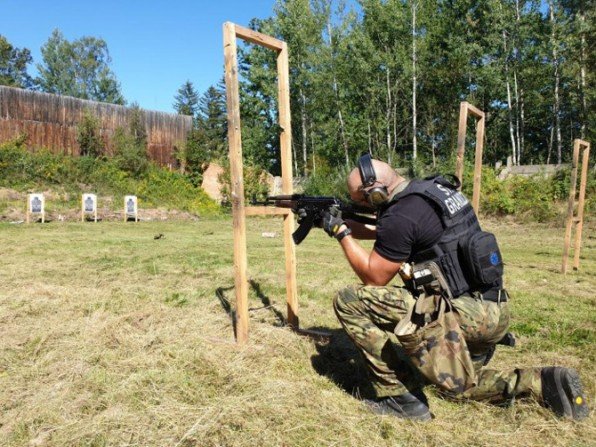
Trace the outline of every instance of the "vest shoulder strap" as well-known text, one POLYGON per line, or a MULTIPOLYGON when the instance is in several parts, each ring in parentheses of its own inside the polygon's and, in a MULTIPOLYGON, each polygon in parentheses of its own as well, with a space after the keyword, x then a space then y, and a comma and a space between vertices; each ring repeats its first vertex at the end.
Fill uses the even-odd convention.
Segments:
POLYGON ((429 200, 438 206, 441 211, 441 218, 446 226, 450 226, 453 220, 459 220, 459 217, 469 212, 471 206, 467 198, 460 192, 457 189, 459 181, 454 183, 442 176, 438 175, 421 180, 412 180, 404 190, 393 197, 388 206, 409 195, 419 195, 429 200))

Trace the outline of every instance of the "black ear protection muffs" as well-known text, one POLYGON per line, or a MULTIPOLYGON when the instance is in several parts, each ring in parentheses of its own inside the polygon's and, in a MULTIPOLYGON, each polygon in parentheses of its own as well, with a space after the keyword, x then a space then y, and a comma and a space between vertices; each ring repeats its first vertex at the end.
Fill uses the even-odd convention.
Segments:
POLYGON ((358 165, 360 175, 362 182, 362 191, 367 201, 372 207, 376 208, 388 201, 388 194, 387 187, 382 185, 376 186, 372 186, 377 182, 376 173, 375 173, 370 154, 366 153, 359 158, 358 165))

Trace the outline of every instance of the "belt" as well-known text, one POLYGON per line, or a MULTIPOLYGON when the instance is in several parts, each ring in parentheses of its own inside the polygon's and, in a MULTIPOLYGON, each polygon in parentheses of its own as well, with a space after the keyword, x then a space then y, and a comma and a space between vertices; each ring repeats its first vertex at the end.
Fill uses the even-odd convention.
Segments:
POLYGON ((496 303, 507 302, 508 300, 508 294, 505 289, 491 289, 481 294, 482 298, 487 301, 491 301, 496 303))

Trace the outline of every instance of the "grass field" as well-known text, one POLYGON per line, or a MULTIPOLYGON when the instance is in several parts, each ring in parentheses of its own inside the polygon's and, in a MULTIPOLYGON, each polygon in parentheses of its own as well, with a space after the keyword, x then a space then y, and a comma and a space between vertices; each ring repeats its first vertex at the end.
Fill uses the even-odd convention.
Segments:
MULTIPOLYGON (((325 328, 334 334, 328 343, 301 337, 284 327, 285 293, 280 219, 249 219, 250 341, 244 348, 234 344, 231 316, 234 308, 231 218, 216 218, 197 222, 89 223, 58 223, 27 225, 0 224, 0 446, 423 446, 587 446, 596 444, 595 415, 579 423, 556 419, 552 413, 531 401, 519 401, 506 409, 475 402, 455 403, 440 399, 432 387, 427 388, 434 420, 426 425, 371 414, 355 396, 368 394, 361 361, 339 328, 330 304, 335 291, 356 281, 335 241, 315 231, 297 250, 301 325, 305 328, 325 328), (261 238, 262 231, 279 233, 277 238, 261 238)), ((563 229, 492 221, 484 225, 498 235, 506 263, 506 282, 513 298, 513 329, 519 339, 517 348, 500 347, 491 364, 496 367, 563 365, 579 369, 592 409, 596 387, 596 236, 593 225, 585 229, 581 271, 560 275, 563 229)))

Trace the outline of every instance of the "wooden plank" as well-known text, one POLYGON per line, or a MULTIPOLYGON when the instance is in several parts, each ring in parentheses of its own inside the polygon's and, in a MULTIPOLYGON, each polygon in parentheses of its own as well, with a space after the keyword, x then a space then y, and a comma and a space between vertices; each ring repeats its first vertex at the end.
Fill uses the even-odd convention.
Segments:
POLYGON ((246 41, 271 49, 275 51, 282 51, 283 46, 285 42, 272 37, 250 29, 248 28, 237 25, 227 22, 224 26, 229 24, 235 28, 235 35, 240 38, 246 41))
POLYGON ((583 226, 584 211, 588 169, 590 148, 590 144, 580 140, 579 144, 584 147, 582 161, 582 166, 577 214, 577 222, 574 249, 574 262, 573 266, 574 270, 578 270, 580 262, 581 243, 583 226))
MULTIPOLYGON (((278 95, 279 123, 281 131, 280 138, 282 176, 282 194, 293 194, 292 151, 291 119, 290 106, 289 73, 288 50, 286 42, 282 42, 281 50, 278 54, 277 60, 278 82, 278 95)), ((295 246, 291 236, 294 231, 294 217, 289 214, 284 217, 284 237, 286 280, 287 318, 288 324, 295 329, 299 328, 298 309, 298 300, 296 276, 296 267, 295 246)))
POLYGON ((477 214, 479 213, 479 207, 481 188, 482 166, 485 124, 484 112, 481 117, 477 122, 476 138, 475 159, 474 177, 472 206, 477 214))
POLYGON ((457 154, 455 175, 460 181, 460 183, 463 183, 464 157, 466 135, 467 125, 467 121, 468 103, 463 100, 460 104, 460 110, 458 130, 457 145, 457 154))
POLYGON ((237 52, 236 37, 236 28, 233 23, 227 22, 223 25, 224 43, 225 76, 227 107, 227 117, 231 182, 231 191, 233 219, 234 253, 234 270, 236 301, 236 336, 238 344, 244 344, 248 339, 249 322, 248 317, 248 292, 247 269, 246 230, 244 203, 244 192, 239 97, 237 52))
POLYGON ((247 206, 249 207, 245 207, 245 216, 285 216, 289 214, 293 214, 291 210, 287 208, 273 207, 247 206))
POLYGON ((561 270, 563 274, 567 274, 569 252, 570 246, 572 228, 574 216, 574 209, 576 190, 578 163, 580 143, 577 139, 574 142, 574 146, 572 162, 572 166, 570 190, 568 202, 565 237, 564 238, 564 242, 562 266, 561 270))
POLYGON ((467 104, 468 113, 478 119, 484 119, 485 115, 484 112, 473 105, 469 103, 465 103, 467 104))

